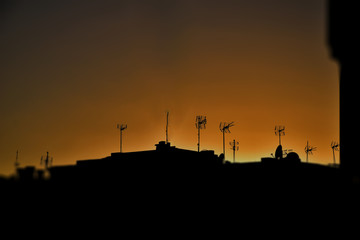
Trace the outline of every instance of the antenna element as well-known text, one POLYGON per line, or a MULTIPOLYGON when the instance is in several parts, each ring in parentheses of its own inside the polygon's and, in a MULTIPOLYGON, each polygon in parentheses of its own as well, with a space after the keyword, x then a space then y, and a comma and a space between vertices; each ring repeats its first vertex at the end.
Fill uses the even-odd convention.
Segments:
POLYGON ((120 153, 122 153, 122 133, 126 128, 127 130, 127 124, 117 124, 117 129, 119 129, 120 133, 120 153))
POLYGON ((195 125, 198 130, 198 152, 200 152, 200 130, 202 129, 206 129, 206 125, 207 121, 206 116, 196 116, 196 120, 195 125))
POLYGON ((308 162, 308 155, 310 154, 312 155, 314 150, 315 152, 317 148, 315 147, 309 146, 309 144, 307 140, 307 144, 304 150, 305 150, 306 156, 306 162, 308 162))
POLYGON ((223 122, 221 122, 219 126, 220 131, 223 133, 223 149, 224 161, 225 159, 225 133, 230 133, 230 132, 229 128, 233 126, 234 126, 234 122, 229 123, 223 122))
POLYGON ((235 164, 235 152, 239 150, 239 142, 234 139, 234 140, 229 143, 231 147, 231 148, 233 151, 233 161, 235 164))
POLYGON ((275 126, 275 135, 279 136, 279 145, 281 145, 281 136, 284 136, 285 134, 285 126, 283 126, 277 125, 279 126, 275 126))
POLYGON ((333 157, 334 165, 336 164, 335 155, 335 151, 339 151, 339 143, 334 141, 331 142, 331 146, 333 153, 333 157))
POLYGON ((166 111, 166 144, 168 144, 168 129, 169 115, 169 111, 166 111))
POLYGON ((46 171, 50 166, 52 166, 53 161, 53 157, 51 157, 50 158, 49 153, 48 151, 45 158, 45 156, 41 156, 41 159, 40 164, 43 165, 44 165, 46 171))

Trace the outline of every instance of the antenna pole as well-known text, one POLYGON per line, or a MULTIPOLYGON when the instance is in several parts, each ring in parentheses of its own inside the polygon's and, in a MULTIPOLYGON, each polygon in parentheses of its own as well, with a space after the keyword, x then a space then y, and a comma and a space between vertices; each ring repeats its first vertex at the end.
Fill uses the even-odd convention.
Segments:
POLYGON ((47 169, 48 168, 49 160, 49 153, 47 150, 47 154, 45 162, 45 168, 47 169))
POLYGON ((200 152, 200 131, 201 129, 205 129, 206 127, 207 119, 206 121, 206 116, 204 116, 198 115, 200 116, 196 116, 196 120, 195 125, 198 130, 198 142, 197 144, 198 148, 198 152, 200 152))
POLYGON ((225 159, 225 131, 223 131, 223 149, 224 161, 225 159))
MULTIPOLYGON (((308 164, 308 151, 306 151, 306 161, 308 164)), ((308 142, 307 140, 307 144, 306 149, 309 149, 308 142)))
POLYGON ((119 129, 120 133, 120 153, 122 153, 122 134, 123 130, 127 129, 127 124, 117 124, 117 128, 119 129))
POLYGON ((122 131, 120 128, 120 153, 122 153, 122 131))
POLYGON ((223 150, 224 160, 225 158, 225 134, 226 132, 230 133, 230 132, 229 128, 233 126, 234 126, 234 122, 228 123, 224 122, 224 123, 221 122, 219 127, 221 132, 223 133, 223 150))
POLYGON ((16 156, 15 167, 17 169, 19 165, 18 158, 18 151, 19 153, 18 149, 16 152, 16 156))
POLYGON ((233 141, 233 161, 235 164, 235 153, 236 147, 235 138, 233 141))
POLYGON ((281 145, 281 135, 279 131, 279 145, 281 145))
POLYGON ((169 113, 167 110, 166 115, 166 145, 168 142, 168 125, 169 113))
POLYGON ((200 152, 200 126, 198 129, 198 152, 200 152))

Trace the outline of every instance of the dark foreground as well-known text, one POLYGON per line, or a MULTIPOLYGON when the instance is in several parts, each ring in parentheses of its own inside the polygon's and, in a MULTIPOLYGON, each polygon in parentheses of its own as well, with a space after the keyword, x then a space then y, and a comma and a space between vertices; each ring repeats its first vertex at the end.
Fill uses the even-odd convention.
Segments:
POLYGON ((360 188, 355 176, 349 175, 341 169, 312 164, 277 161, 275 162, 213 165, 205 167, 195 166, 156 165, 139 167, 134 165, 119 169, 114 165, 110 168, 92 167, 88 166, 81 171, 61 177, 47 180, 19 181, 9 180, 1 182, 3 217, 8 223, 23 227, 51 229, 51 234, 58 236, 68 237, 68 232, 80 234, 79 237, 110 238, 124 236, 142 237, 186 238, 197 236, 202 238, 206 237, 244 236, 268 236, 305 237, 320 230, 322 236, 339 229, 339 224, 353 224, 357 230, 358 207, 360 203, 358 196, 360 188), (325 225, 326 229, 319 227, 325 225))

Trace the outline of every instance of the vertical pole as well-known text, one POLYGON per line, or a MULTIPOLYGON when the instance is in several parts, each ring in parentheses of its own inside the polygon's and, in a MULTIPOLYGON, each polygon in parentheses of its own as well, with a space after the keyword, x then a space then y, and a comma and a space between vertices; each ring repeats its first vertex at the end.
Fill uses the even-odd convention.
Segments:
POLYGON ((225 132, 223 128, 223 149, 224 161, 225 159, 225 132))
POLYGON ((16 155, 15 168, 17 169, 19 165, 18 158, 18 150, 16 151, 16 155))
POLYGON ((122 130, 120 127, 120 153, 122 153, 122 130))
POLYGON ((166 112, 166 145, 168 142, 168 120, 169 112, 166 112))
POLYGON ((235 164, 235 149, 236 151, 235 142, 235 138, 233 141, 233 161, 235 164))
POLYGON ((281 145, 281 132, 279 130, 278 134, 279 132, 279 145, 281 145))
POLYGON ((335 157, 335 153, 334 148, 332 148, 333 154, 333 158, 334 166, 336 164, 335 157))
POLYGON ((306 155, 306 161, 308 164, 308 140, 307 143, 306 150, 307 148, 306 155))
POLYGON ((200 152, 200 126, 198 126, 198 152, 200 152))
POLYGON ((49 168, 48 167, 49 159, 49 152, 47 152, 47 154, 45 162, 45 169, 49 168))

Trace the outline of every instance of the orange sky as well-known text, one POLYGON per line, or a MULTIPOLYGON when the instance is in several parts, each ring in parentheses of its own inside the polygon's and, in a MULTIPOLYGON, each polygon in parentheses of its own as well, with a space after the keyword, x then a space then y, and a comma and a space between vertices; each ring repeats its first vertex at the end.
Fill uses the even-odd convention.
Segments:
POLYGON ((16 151, 19 150, 19 159, 21 166, 34 165, 39 167, 40 157, 48 151, 54 158, 54 165, 75 164, 76 160, 105 157, 119 150, 119 134, 116 123, 128 123, 128 128, 124 133, 123 151, 132 151, 154 149, 154 144, 165 139, 165 111, 170 110, 169 136, 171 144, 181 148, 197 150, 197 131, 195 127, 195 115, 206 115, 208 120, 207 128, 201 132, 201 149, 214 149, 218 155, 222 150, 222 136, 218 126, 221 121, 234 121, 235 125, 226 136, 227 158, 233 160, 229 143, 234 138, 241 143, 236 158, 237 162, 257 161, 275 151, 279 140, 274 133, 274 125, 286 125, 286 134, 282 141, 284 149, 294 149, 305 162, 304 148, 307 140, 319 149, 310 157, 310 161, 325 164, 332 163, 331 141, 339 141, 338 66, 330 57, 326 41, 326 2, 309 0, 243 1, 128 1, 42 1, 9 3, 3 6, 0 19, 0 113, 0 174, 7 175, 13 173, 16 151))

